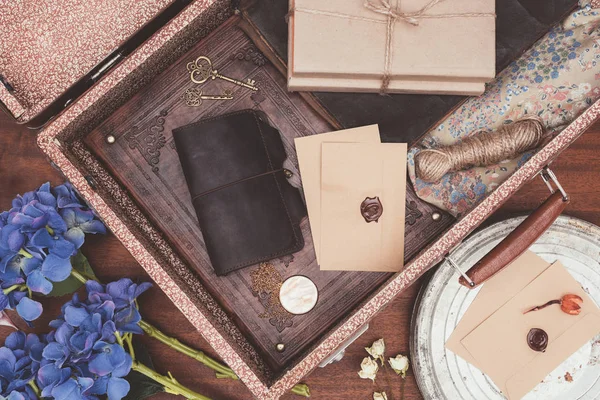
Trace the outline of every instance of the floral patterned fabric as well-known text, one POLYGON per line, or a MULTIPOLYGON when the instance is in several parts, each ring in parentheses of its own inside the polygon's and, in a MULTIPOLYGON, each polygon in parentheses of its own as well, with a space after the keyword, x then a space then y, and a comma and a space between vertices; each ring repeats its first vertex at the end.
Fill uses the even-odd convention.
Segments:
POLYGON ((580 2, 581 8, 570 15, 562 24, 555 27, 517 60, 510 65, 491 82, 482 96, 470 98, 423 138, 416 147, 410 149, 408 157, 409 176, 419 197, 457 216, 467 212, 530 158, 533 152, 525 153, 516 159, 503 161, 498 164, 446 174, 439 183, 427 183, 415 177, 414 157, 421 148, 434 148, 455 143, 482 130, 491 131, 524 115, 535 113, 542 118, 547 128, 553 133, 557 133, 600 97, 600 9, 600 5, 588 0, 580 2))

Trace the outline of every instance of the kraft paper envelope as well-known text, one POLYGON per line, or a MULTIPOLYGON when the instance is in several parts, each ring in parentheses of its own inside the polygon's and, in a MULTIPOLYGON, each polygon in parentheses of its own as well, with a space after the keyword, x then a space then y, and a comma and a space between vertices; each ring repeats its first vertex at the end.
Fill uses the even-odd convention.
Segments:
POLYGON ((446 348, 452 351, 462 358, 479 369, 477 361, 462 344, 462 339, 504 304, 517 294, 540 274, 551 265, 531 251, 527 251, 515 260, 500 272, 483 284, 476 297, 463 316, 446 343, 446 348))
POLYGON ((398 271, 403 267, 406 182, 406 167, 407 145, 396 143, 375 144, 371 143, 322 143, 321 206, 321 270, 340 270, 394 272, 398 271), (378 197, 383 211, 377 222, 366 222, 361 212, 361 205, 367 197, 372 198, 378 197))
POLYGON ((592 300, 558 260, 463 339, 462 343, 480 367, 497 385, 508 399, 520 399, 536 386, 551 372, 592 338, 600 332, 600 310, 592 300), (561 311, 560 306, 554 305, 538 311, 523 314, 524 311, 553 299, 558 299, 567 294, 578 294, 583 301, 580 315, 570 315, 561 311), (530 328, 541 328, 548 334, 549 342, 545 352, 537 352, 529 349, 526 338, 530 328))
POLYGON ((321 210, 321 145, 325 142, 363 142, 380 143, 380 136, 377 124, 322 134, 307 136, 295 139, 295 144, 304 193, 306 202, 317 262, 319 262, 321 210))

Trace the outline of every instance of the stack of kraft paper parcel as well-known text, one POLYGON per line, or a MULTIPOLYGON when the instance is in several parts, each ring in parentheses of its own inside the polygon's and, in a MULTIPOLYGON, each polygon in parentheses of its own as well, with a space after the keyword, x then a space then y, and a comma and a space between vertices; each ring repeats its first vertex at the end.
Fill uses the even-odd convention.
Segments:
POLYGON ((495 0, 290 0, 288 47, 288 86, 292 91, 366 92, 442 94, 479 95, 485 91, 485 83, 495 77, 495 0))

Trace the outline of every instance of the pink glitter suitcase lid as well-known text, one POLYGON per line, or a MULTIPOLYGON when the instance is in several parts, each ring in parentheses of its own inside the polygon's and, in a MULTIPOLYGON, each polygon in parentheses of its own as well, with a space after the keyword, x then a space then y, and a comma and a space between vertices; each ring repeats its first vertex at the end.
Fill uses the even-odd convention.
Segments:
POLYGON ((4 84, 0 86, 0 100, 18 122, 25 123, 35 117, 54 102, 79 80, 100 68, 122 44, 144 25, 151 21, 167 7, 173 0, 38 0, 4 1, 0 18, 0 79, 4 84))
MULTIPOLYGON (((134 234, 130 226, 110 207, 113 203, 88 182, 82 165, 69 153, 66 134, 88 109, 100 105, 110 91, 122 83, 140 66, 213 4, 214 0, 199 0, 194 2, 141 46, 52 122, 38 135, 38 145, 76 187, 153 279, 186 316, 193 325, 245 383, 254 396, 261 399, 277 399, 309 373, 325 358, 355 332, 371 319, 396 296, 436 263, 524 184, 565 149, 600 116, 600 102, 595 103, 479 205, 415 257, 402 272, 398 273, 375 293, 358 309, 354 311, 328 333, 323 338, 309 353, 272 384, 266 385, 228 337, 219 330, 211 319, 194 300, 180 280, 174 279, 161 262, 134 234)), ((0 84, 0 99, 8 106, 4 98, 6 92, 0 84)))

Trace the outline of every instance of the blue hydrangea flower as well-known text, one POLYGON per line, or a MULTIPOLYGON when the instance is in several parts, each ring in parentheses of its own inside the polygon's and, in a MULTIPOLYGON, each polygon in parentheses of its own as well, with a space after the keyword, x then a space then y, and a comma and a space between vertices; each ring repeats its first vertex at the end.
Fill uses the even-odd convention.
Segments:
POLYGON ((31 271, 41 266, 42 262, 40 258, 36 257, 27 257, 17 254, 17 255, 8 259, 6 264, 0 270, 0 280, 5 287, 6 288, 16 284, 21 284, 25 283, 27 271, 31 271))
POLYGON ((64 236, 66 240, 67 240, 74 244, 78 250, 84 242, 85 234, 106 234, 106 229, 103 223, 97 219, 91 210, 82 210, 79 208, 65 208, 60 211, 61 216, 67 225, 68 229, 64 236))
POLYGON ((48 206, 37 200, 34 200, 22 207, 20 211, 15 214, 11 221, 12 224, 20 226, 20 230, 24 233, 35 232, 43 228, 50 227, 55 233, 63 233, 66 231, 67 227, 65 222, 59 214, 54 206, 48 206))
POLYGON ((36 320, 42 314, 43 310, 42 304, 30 298, 25 296, 19 302, 16 307, 16 309, 20 317, 27 322, 30 322, 36 320))
POLYGON ((40 250, 44 249, 49 255, 53 255, 60 258, 66 259, 76 254, 77 252, 75 246, 61 234, 57 234, 55 233, 51 235, 47 229, 40 229, 33 234, 31 238, 31 246, 40 250))
POLYGON ((52 191, 55 196, 57 200, 57 205, 59 209, 70 208, 77 207, 75 208, 85 209, 88 207, 80 199, 76 193, 72 185, 68 181, 64 184, 55 187, 52 191))
POLYGON ((5 295, 4 290, 0 290, 0 307, 2 310, 9 309, 14 309, 19 303, 27 294, 25 291, 14 290, 5 295))
MULTIPOLYGON (((21 195, 17 195, 15 199, 13 199, 12 204, 12 209, 14 210, 18 210, 20 209, 27 204, 28 204, 33 201, 38 199, 36 192, 37 191, 31 191, 21 195)), ((44 186, 48 184, 48 183, 41 186, 40 189, 44 187, 44 186)))
POLYGON ((123 347, 118 344, 113 344, 101 341, 98 341, 94 346, 94 351, 98 354, 89 362, 89 370, 100 378, 95 385, 95 390, 100 394, 107 393, 109 400, 120 400, 127 395, 130 389, 129 383, 123 378, 129 374, 132 366, 132 359, 130 355, 126 353, 123 347))
POLYGON ((53 363, 47 363, 41 367, 38 372, 36 381, 41 391, 42 398, 50 397, 53 389, 57 386, 67 381, 71 376, 71 368, 61 368, 53 363))
POLYGON ((38 398, 36 397, 30 397, 29 393, 23 393, 16 391, 12 391, 7 397, 1 396, 1 398, 8 400, 34 400, 38 398))
POLYGON ((43 352, 43 358, 48 364, 40 370, 40 386, 45 388, 42 393, 54 395, 57 389, 62 396, 63 384, 85 398, 92 396, 107 395, 109 400, 121 400, 131 389, 125 378, 132 368, 132 358, 117 341, 117 331, 120 335, 126 332, 142 333, 138 325, 141 317, 135 303, 136 298, 150 287, 148 283, 138 285, 127 279, 121 279, 106 286, 90 280, 86 285, 88 296, 82 302, 78 295, 74 294, 72 300, 63 305, 61 315, 49 325, 57 330, 48 335, 48 343, 43 352), (93 385, 89 386, 81 384, 75 385, 76 381, 74 377, 89 377, 93 379, 93 385), (66 368, 73 374, 72 383, 62 378, 66 368))
POLYGON ((42 351, 45 345, 45 337, 32 334, 27 335, 22 332, 16 332, 11 334, 6 338, 4 347, 0 348, 0 395, 11 399, 38 399, 29 383, 30 381, 34 380, 42 362, 42 351))
POLYGON ((106 301, 113 302, 115 307, 114 314, 114 322, 118 330, 124 332, 130 332, 136 334, 141 334, 143 333, 138 324, 141 320, 141 316, 134 301, 143 293, 153 285, 146 282, 138 285, 126 277, 115 282, 110 283, 105 286, 93 281, 86 282, 86 289, 88 293, 88 299, 89 307, 101 308, 106 301))
POLYGON ((51 392, 52 397, 56 400, 77 400, 96 399, 96 397, 89 394, 90 390, 94 384, 94 379, 86 377, 69 378, 67 381, 54 387, 51 392))
POLYGON ((94 379, 90 377, 81 376, 79 371, 69 368, 62 368, 58 367, 54 364, 45 364, 39 371, 37 377, 37 383, 41 391, 42 398, 53 398, 56 400, 94 400, 98 399, 90 393, 94 383, 94 379))
POLYGON ((0 248, 6 252, 14 253, 18 253, 25 243, 27 236, 21 231, 20 226, 10 222, 5 226, 4 226, 0 232, 0 248))
POLYGON ((72 186, 68 182, 52 189, 49 183, 45 183, 36 190, 18 196, 13 200, 11 209, 0 213, 0 288, 7 290, 17 290, 12 294, 0 293, 0 310, 7 308, 16 308, 20 315, 28 322, 41 312, 41 304, 29 299, 20 304, 25 297, 23 287, 14 288, 17 285, 26 285, 30 291, 49 295, 53 288, 53 283, 62 282, 70 276, 72 270, 71 257, 75 255, 83 243, 87 233, 106 233, 106 228, 77 195, 72 186))
POLYGON ((10 222, 8 222, 10 214, 8 211, 2 211, 0 214, 0 228, 1 230, 2 228, 10 222))
POLYGON ((19 315, 28 325, 40 316, 43 310, 41 303, 31 299, 26 291, 17 289, 11 290, 7 293, 5 293, 5 289, 7 289, 3 283, 0 287, 0 312, 6 309, 15 309, 19 315))

